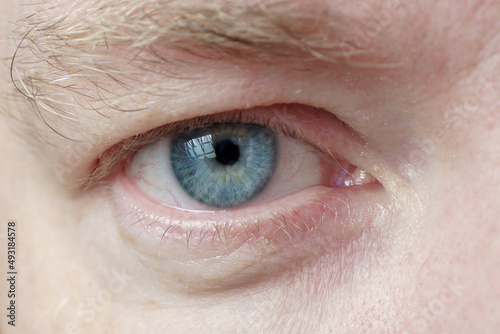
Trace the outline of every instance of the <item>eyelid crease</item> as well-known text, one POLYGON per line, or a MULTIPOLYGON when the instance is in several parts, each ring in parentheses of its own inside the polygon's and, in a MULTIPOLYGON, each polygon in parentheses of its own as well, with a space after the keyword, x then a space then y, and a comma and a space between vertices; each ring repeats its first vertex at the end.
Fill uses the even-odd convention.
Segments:
MULTIPOLYGON (((271 117, 265 112, 251 113, 247 110, 236 110, 197 117, 185 120, 178 121, 157 127, 142 134, 135 135, 116 144, 97 157, 89 176, 80 181, 81 188, 87 189, 91 187, 99 181, 107 176, 128 156, 136 152, 143 147, 153 143, 164 137, 171 137, 186 131, 219 123, 244 124, 252 124, 262 126, 278 133, 294 139, 316 148, 326 156, 335 161, 343 168, 338 156, 328 148, 324 148, 322 143, 318 143, 311 140, 299 129, 289 125, 277 118, 271 117)), ((345 127, 350 129, 347 125, 337 118, 338 122, 345 127)), ((356 134, 351 128, 351 135, 356 136, 356 134)), ((271 107, 280 107, 276 105, 271 107)), ((349 171, 346 172, 350 175, 349 171)))

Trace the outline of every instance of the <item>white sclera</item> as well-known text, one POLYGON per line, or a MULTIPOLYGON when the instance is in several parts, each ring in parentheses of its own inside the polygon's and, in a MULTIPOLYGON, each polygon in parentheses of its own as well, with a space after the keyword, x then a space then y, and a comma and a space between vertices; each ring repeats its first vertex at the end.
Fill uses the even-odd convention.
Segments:
MULTIPOLYGON (((167 206, 187 210, 215 210, 191 198, 183 189, 177 180, 171 166, 169 153, 170 139, 161 139, 156 143, 143 148, 131 158, 126 167, 127 175, 143 194, 152 200, 167 206)), ((321 184, 324 178, 320 162, 325 159, 319 151, 311 146, 289 137, 282 135, 278 135, 278 141, 279 153, 275 173, 262 193, 244 205, 251 205, 274 200, 313 186, 321 184)))

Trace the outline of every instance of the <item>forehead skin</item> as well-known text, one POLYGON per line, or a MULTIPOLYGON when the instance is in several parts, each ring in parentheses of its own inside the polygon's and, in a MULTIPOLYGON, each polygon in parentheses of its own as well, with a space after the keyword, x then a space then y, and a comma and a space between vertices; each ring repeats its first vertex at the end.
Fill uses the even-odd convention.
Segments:
MULTIPOLYGON (((58 8, 47 10, 56 2, 42 1, 36 6, 21 7, 17 1, 3 1, 0 24, 1 58, 11 59, 22 36, 36 22, 46 26, 21 45, 14 81, 29 98, 16 93, 10 80, 9 61, 0 67, 1 141, 4 163, 0 167, 0 220, 17 219, 20 233, 19 333, 59 333, 73 320, 80 304, 106 286, 105 267, 128 264, 134 251, 117 258, 108 253, 104 234, 92 235, 83 225, 99 219, 99 212, 85 212, 85 203, 94 199, 69 192, 66 186, 86 169, 98 153, 121 140, 165 123, 214 112, 280 102, 299 103, 334 110, 336 114, 363 135, 388 167, 385 176, 393 181, 400 216, 379 229, 381 237, 372 244, 371 253, 355 255, 366 260, 350 274, 357 279, 341 281, 328 257, 317 259, 295 277, 275 282, 264 292, 181 298, 167 294, 155 274, 134 272, 134 281, 105 308, 84 329, 85 333, 117 332, 234 333, 234 324, 252 309, 260 312, 255 321, 268 333, 495 333, 500 326, 499 200, 500 170, 500 97, 500 4, 497 0, 431 1, 347 1, 325 0, 312 7, 308 1, 295 1, 277 10, 294 32, 283 39, 283 31, 263 20, 257 35, 237 25, 257 21, 238 12, 224 25, 209 7, 216 3, 180 1, 169 4, 204 13, 209 28, 220 28, 227 38, 245 34, 245 43, 222 43, 204 30, 155 31, 145 36, 143 26, 116 25, 108 20, 133 1, 57 2, 58 8), (68 179, 60 185, 51 167, 56 164, 67 171, 68 179), (70 15, 70 9, 87 7, 103 16, 70 15), (307 24, 314 15, 328 19, 327 27, 307 24), (97 36, 84 23, 91 19, 102 23, 97 36), (62 121, 51 112, 71 114, 78 121, 62 121), (65 159, 68 152, 80 151, 77 165, 65 159), (195 53, 201 46, 213 55, 206 60, 195 53), (164 59, 143 49, 153 45, 164 59), (285 9, 297 17, 291 22, 286 20, 285 9), (322 49, 321 34, 328 36, 328 45, 322 49), (156 293, 145 296, 146 286, 154 287, 156 293), (125 111, 147 105, 147 109, 132 113, 125 111), (53 129, 35 115, 40 111, 53 129), (322 51, 306 47, 305 39, 322 51), (154 93, 169 91, 168 99, 154 93), (36 10, 41 14, 22 21, 36 10), (112 35, 106 45, 104 31, 112 35), (88 141, 89 146, 67 138, 88 141), (276 51, 285 44, 285 55, 276 51), (58 38, 65 30, 65 43, 58 38), (75 27, 85 27, 75 36, 75 27), (74 70, 89 65, 83 73, 74 70), (84 53, 94 60, 80 59, 84 53), (69 88, 78 85, 79 94, 69 88)), ((138 1, 131 15, 141 13, 141 6, 164 6, 164 1, 138 1)), ((2 320, 1 333, 17 333, 2 320)), ((258 2, 238 1, 239 6, 254 6, 258 2)))

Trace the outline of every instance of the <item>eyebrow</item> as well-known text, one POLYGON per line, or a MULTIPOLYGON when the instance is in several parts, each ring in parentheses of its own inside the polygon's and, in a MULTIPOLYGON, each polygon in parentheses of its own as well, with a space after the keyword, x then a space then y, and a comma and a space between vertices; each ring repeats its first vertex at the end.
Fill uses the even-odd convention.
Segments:
MULTIPOLYGON (((118 45, 130 48, 142 48, 154 45, 163 45, 169 48, 206 56, 206 52, 214 49, 250 59, 258 54, 292 57, 309 55, 333 63, 341 62, 349 44, 352 55, 354 46, 342 39, 342 32, 352 27, 353 19, 347 20, 320 1, 310 1, 305 5, 299 1, 293 0, 272 2, 267 5, 260 3, 253 4, 231 3, 226 4, 194 1, 147 0, 96 0, 85 2, 74 2, 70 8, 50 7, 39 11, 24 21, 29 30, 25 38, 38 53, 51 52, 53 56, 73 48, 92 53, 102 48, 108 48, 118 45), (61 13, 63 10, 68 13, 54 16, 50 13, 61 13)), ((72 57, 71 53, 64 55, 72 57)))
POLYGON ((78 102, 65 100, 68 92, 88 100, 107 100, 99 94, 107 92, 105 81, 121 84, 121 78, 129 73, 122 68, 136 66, 137 72, 159 69, 157 65, 173 67, 183 61, 183 54, 203 58, 239 62, 261 62, 270 64, 299 61, 303 64, 312 61, 335 64, 376 67, 380 65, 352 61, 351 57, 365 54, 371 51, 357 48, 344 39, 357 21, 340 14, 320 0, 304 2, 295 0, 276 1, 265 5, 259 2, 253 4, 192 1, 152 0, 94 0, 79 2, 71 2, 39 8, 33 14, 22 21, 19 33, 22 37, 12 63, 12 79, 17 89, 32 102, 39 114, 47 112, 72 118, 67 106, 78 102), (88 87, 89 82, 95 87, 94 92, 89 92, 88 87))

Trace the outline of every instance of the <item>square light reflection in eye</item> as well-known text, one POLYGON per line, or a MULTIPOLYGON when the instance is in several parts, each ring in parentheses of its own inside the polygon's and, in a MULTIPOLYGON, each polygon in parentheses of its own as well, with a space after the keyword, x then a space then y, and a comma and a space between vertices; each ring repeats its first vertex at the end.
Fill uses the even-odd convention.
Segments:
POLYGON ((201 137, 193 139, 189 141, 185 144, 185 150, 189 156, 189 157, 194 158, 200 158, 200 157, 212 159, 216 159, 216 153, 213 146, 213 141, 212 136, 211 134, 205 135, 201 137))

